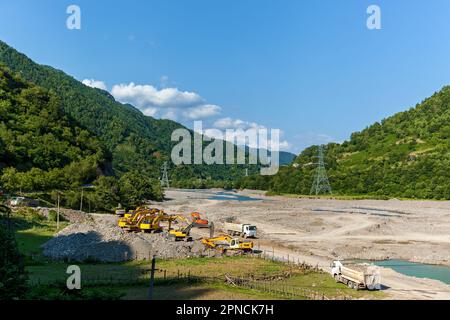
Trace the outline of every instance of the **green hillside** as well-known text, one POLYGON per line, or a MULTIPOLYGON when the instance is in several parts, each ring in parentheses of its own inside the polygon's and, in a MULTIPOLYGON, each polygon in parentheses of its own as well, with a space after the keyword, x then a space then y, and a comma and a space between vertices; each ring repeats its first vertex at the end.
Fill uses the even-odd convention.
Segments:
MULTIPOLYGON (((132 106, 119 103, 108 93, 101 90, 88 87, 65 73, 48 66, 39 65, 0 40, 0 63, 2 63, 25 79, 52 92, 60 99, 62 108, 71 118, 76 119, 81 126, 96 135, 106 147, 112 156, 112 165, 113 171, 109 174, 121 175, 130 171, 137 171, 155 179, 161 176, 160 168, 164 161, 169 159, 172 148, 175 143, 171 143, 171 135, 174 130, 183 126, 173 121, 167 120, 158 120, 144 115, 138 110, 132 106)), ((171 168, 171 177, 174 185, 182 187, 222 186, 231 186, 234 179, 243 175, 245 166, 225 165, 198 165, 196 166, 182 166, 175 168, 171 168)), ((255 172, 260 168, 250 167, 251 172, 255 172)))
POLYGON ((64 114, 59 99, 54 95, 13 75, 4 67, 0 67, 0 172, 4 186, 8 189, 36 190, 55 189, 62 189, 92 181, 102 172, 108 159, 108 155, 99 140, 86 130, 81 128, 75 121, 64 114))
POLYGON ((118 177, 106 175, 110 169, 111 156, 102 143, 92 132, 83 128, 78 122, 64 112, 60 100, 54 93, 25 81, 19 76, 14 74, 4 66, 0 66, 0 188, 10 192, 41 192, 44 197, 48 196, 58 190, 62 193, 62 205, 75 208, 80 206, 80 187, 86 184, 92 184, 96 187, 86 194, 86 201, 96 210, 112 210, 119 202, 127 206, 135 206, 148 199, 161 200, 163 195, 158 181, 136 171, 130 171, 118 177))
MULTIPOLYGON (((350 140, 340 144, 329 144, 326 149, 326 161, 330 182, 336 194, 356 195, 366 194, 378 196, 441 199, 450 199, 450 130, 450 86, 443 89, 408 111, 402 112, 374 124, 360 132, 352 133, 350 140)), ((313 146, 303 151, 294 161, 297 165, 281 169, 279 174, 273 177, 253 177, 241 180, 239 184, 242 187, 265 189, 277 192, 299 194, 309 194, 313 178, 314 158, 318 148, 313 146)))

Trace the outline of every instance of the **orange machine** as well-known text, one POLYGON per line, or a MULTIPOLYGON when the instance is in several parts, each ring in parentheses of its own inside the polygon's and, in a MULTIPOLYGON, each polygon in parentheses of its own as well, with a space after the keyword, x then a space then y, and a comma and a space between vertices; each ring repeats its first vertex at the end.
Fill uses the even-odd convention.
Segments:
POLYGON ((191 213, 192 221, 196 227, 203 228, 209 228, 210 226, 209 221, 205 219, 202 219, 200 213, 196 212, 192 212, 194 213, 191 213))

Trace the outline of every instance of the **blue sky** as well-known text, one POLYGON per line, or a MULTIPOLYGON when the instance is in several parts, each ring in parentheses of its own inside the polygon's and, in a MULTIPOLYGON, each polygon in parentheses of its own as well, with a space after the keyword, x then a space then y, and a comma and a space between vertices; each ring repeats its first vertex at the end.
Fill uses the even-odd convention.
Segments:
POLYGON ((122 1, 0 0, 0 38, 38 62, 59 68, 80 80, 91 79, 102 82, 121 100, 133 102, 146 113, 159 117, 170 117, 192 127, 193 118, 203 119, 208 127, 232 126, 241 127, 261 126, 282 129, 285 148, 296 153, 310 144, 346 140, 351 133, 397 112, 408 109, 450 83, 450 0, 421 1, 417 0, 380 1, 350 0, 343 1, 257 0, 134 0, 122 1), (82 13, 82 30, 66 29, 66 8, 72 4, 79 5, 82 13), (382 15, 382 30, 370 30, 366 28, 367 7, 372 4, 380 5, 382 15))

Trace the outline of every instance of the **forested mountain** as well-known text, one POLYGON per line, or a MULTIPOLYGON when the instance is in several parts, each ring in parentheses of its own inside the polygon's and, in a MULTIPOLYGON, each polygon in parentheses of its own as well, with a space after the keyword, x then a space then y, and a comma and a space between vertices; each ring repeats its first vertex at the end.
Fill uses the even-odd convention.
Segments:
MULTIPOLYGON (((335 193, 354 195, 367 194, 379 196, 417 198, 450 199, 450 86, 443 89, 408 111, 402 112, 374 124, 360 132, 352 133, 350 140, 340 144, 328 144, 326 148, 326 163, 330 182, 335 193)), ((270 190, 277 192, 299 194, 309 194, 313 179, 317 152, 317 145, 303 151, 294 161, 296 165, 283 168, 275 177, 262 177, 254 176, 240 181, 238 186, 270 190)))
POLYGON ((75 120, 64 112, 61 101, 54 93, 25 81, 0 64, 0 188, 13 192, 21 191, 26 192, 37 191, 50 193, 61 192, 62 205, 79 209, 80 189, 84 184, 92 184, 96 187, 85 195, 87 200, 94 210, 110 210, 120 203, 130 207, 135 206, 148 199, 160 200, 163 196, 159 181, 132 170, 118 177, 105 175, 105 171, 110 171, 111 154, 107 151, 102 142, 91 132, 85 129, 75 120))
MULTIPOLYGON (((167 120, 158 120, 144 115, 138 110, 132 106, 119 103, 108 93, 101 90, 88 87, 65 73, 50 67, 37 64, 0 40, 0 61, 23 78, 54 93, 60 99, 63 110, 83 127, 96 135, 111 153, 113 174, 120 176, 128 171, 136 171, 155 179, 161 176, 160 168, 164 161, 169 159, 172 148, 175 143, 171 143, 171 135, 174 130, 183 126, 173 121, 167 120)), ((218 186, 230 185, 234 179, 243 175, 245 166, 223 165, 199 165, 194 166, 181 166, 171 169, 171 178, 175 185, 185 187, 218 186)), ((249 169, 255 173, 259 169, 254 166, 249 169)))
POLYGON ((161 151, 167 155, 171 148, 170 137, 171 131, 181 126, 177 123, 166 120, 157 120, 145 116, 135 108, 118 103, 105 91, 88 87, 63 72, 48 66, 38 65, 22 54, 0 41, 0 61, 13 71, 19 73, 24 79, 49 90, 60 98, 63 110, 70 116, 75 119, 84 127, 97 135, 112 154, 114 170, 119 174, 134 169, 153 172, 153 164, 158 163, 161 151))
POLYGON ((24 81, 11 73, 4 67, 0 66, 0 173, 3 173, 2 179, 4 186, 9 189, 37 190, 65 188, 94 180, 103 170, 109 159, 109 155, 98 139, 86 130, 81 128, 74 120, 66 116, 62 110, 59 99, 54 95, 43 89, 24 81))

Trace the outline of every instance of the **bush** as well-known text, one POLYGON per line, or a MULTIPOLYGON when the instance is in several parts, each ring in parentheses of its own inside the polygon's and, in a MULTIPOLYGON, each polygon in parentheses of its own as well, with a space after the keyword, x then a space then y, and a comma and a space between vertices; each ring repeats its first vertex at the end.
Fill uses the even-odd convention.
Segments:
POLYGON ((0 224, 0 300, 9 300, 21 298, 25 295, 27 288, 26 284, 27 278, 24 268, 23 257, 18 250, 17 244, 13 235, 10 231, 6 230, 4 226, 0 224))
MULTIPOLYGON (((48 218, 46 218, 50 221, 55 222, 58 220, 58 215, 56 211, 54 210, 50 210, 48 214, 48 218)), ((61 217, 60 215, 60 219, 61 221, 61 217)))

